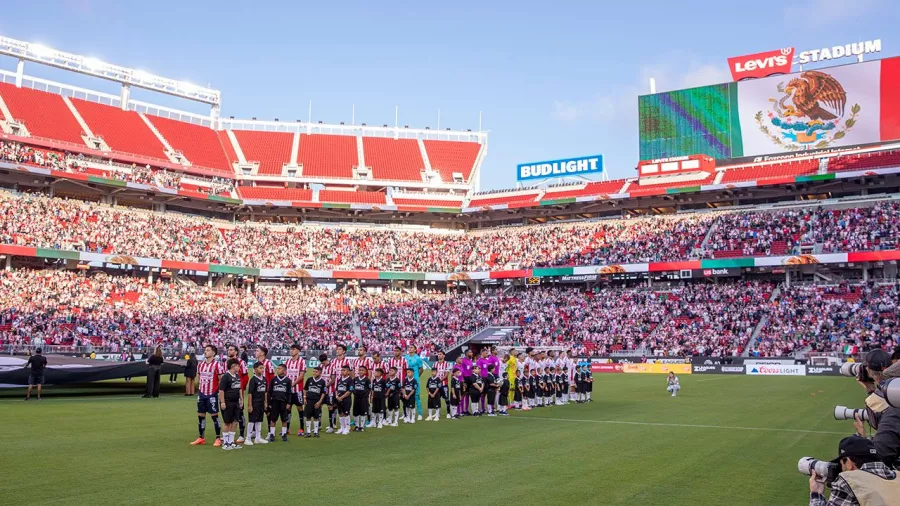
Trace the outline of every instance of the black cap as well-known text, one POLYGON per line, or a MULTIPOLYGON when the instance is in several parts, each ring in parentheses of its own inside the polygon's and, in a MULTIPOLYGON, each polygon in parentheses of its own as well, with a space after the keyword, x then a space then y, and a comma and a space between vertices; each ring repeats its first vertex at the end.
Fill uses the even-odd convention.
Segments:
POLYGON ((839 463, 840 459, 850 457, 858 457, 863 458, 867 461, 877 460, 877 451, 872 441, 866 438, 857 435, 853 435, 842 439, 839 445, 839 456, 831 462, 835 463, 839 463))
POLYGON ((891 366, 891 355, 885 351, 880 349, 869 351, 865 358, 866 366, 874 371, 878 371, 879 372, 891 366))

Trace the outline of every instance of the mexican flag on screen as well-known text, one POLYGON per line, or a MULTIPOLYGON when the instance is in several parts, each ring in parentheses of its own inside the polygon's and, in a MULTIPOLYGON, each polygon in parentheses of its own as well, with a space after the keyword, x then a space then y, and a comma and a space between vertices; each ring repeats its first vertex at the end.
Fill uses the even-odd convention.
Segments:
POLYGON ((733 137, 733 156, 753 156, 765 154, 858 145, 900 139, 900 57, 883 60, 803 72, 740 82, 733 86, 732 105, 737 104, 740 133, 733 137))
POLYGON ((859 350, 857 345, 848 345, 846 347, 845 345, 843 352, 848 355, 853 355, 857 354, 859 350))

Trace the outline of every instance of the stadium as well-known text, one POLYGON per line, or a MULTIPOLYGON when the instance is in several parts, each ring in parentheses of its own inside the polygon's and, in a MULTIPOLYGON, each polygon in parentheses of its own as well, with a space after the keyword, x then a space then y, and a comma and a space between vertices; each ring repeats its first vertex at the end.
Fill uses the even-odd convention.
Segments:
POLYGON ((491 132, 483 129, 416 128, 401 124, 314 121, 288 120, 227 117, 228 93, 23 40, 0 36, 0 53, 16 70, 0 69, 0 399, 2 497, 56 504, 165 504, 188 500, 270 502, 292 497, 384 503, 557 504, 823 504, 845 487, 858 495, 845 504, 898 504, 900 458, 900 285, 900 57, 880 57, 881 40, 799 53, 806 68, 791 67, 793 48, 728 60, 734 81, 640 95, 635 105, 639 143, 629 177, 612 178, 603 154, 520 163, 515 184, 483 191, 491 132), (821 503, 798 458, 832 460, 843 438, 858 433, 880 458, 824 480, 821 503), (884 478, 863 495, 858 472, 884 478), (837 405, 860 410, 860 420, 838 414, 837 405), (30 74, 32 68, 53 69, 55 80, 30 74), (85 78, 104 83, 96 90, 83 86, 85 78))

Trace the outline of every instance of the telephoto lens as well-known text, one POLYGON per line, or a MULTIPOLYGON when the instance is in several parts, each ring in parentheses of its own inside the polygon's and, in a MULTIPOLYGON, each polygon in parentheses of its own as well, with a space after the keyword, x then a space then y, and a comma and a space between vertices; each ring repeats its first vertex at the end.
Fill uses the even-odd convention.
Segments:
POLYGON ((825 482, 830 482, 836 479, 841 470, 840 465, 827 461, 823 461, 810 457, 803 457, 798 462, 798 471, 804 475, 811 476, 814 470, 818 476, 822 477, 825 482))
POLYGON ((840 374, 846 377, 859 377, 860 369, 864 364, 857 362, 849 362, 841 365, 840 370, 840 374))
POLYGON ((887 380, 882 384, 881 389, 884 394, 886 402, 892 407, 896 409, 900 409, 900 378, 892 378, 887 380))
POLYGON ((844 406, 835 406, 834 411, 834 416, 835 420, 854 420, 855 415, 859 415, 860 419, 864 421, 868 421, 868 413, 866 409, 854 409, 848 408, 844 406))

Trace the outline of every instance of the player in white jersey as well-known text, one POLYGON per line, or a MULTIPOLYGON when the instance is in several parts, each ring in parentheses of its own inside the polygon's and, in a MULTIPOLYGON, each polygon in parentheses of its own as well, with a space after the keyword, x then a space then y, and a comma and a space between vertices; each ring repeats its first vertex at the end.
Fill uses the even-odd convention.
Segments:
MULTIPOLYGON (((437 360, 432 368, 436 371, 436 374, 442 385, 442 392, 441 394, 446 403, 446 408, 447 412, 446 416, 449 420, 451 417, 449 389, 449 378, 451 369, 453 364, 445 360, 445 353, 439 350, 437 353, 437 360)), ((437 415, 439 418, 439 410, 437 415)))

